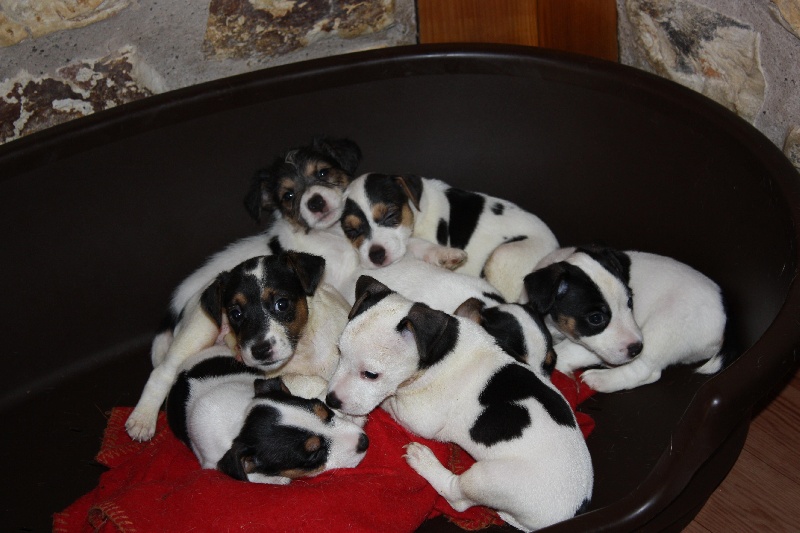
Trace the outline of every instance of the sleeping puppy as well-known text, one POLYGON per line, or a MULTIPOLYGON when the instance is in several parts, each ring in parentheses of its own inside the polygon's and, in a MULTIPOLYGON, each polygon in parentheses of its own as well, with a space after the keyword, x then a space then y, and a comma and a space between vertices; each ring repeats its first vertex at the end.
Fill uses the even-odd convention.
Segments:
POLYGON ((271 166, 258 171, 252 179, 251 186, 245 198, 245 208, 256 221, 261 221, 262 214, 279 212, 282 219, 303 230, 328 228, 339 221, 343 207, 343 191, 350 182, 361 159, 361 152, 357 144, 347 139, 335 139, 324 137, 317 137, 309 144, 289 151, 283 156, 276 159, 271 166))
POLYGON ((358 298, 339 343, 341 354, 339 365, 330 383, 327 404, 348 414, 364 415, 380 404, 404 427, 422 437, 456 443, 478 461, 460 476, 445 468, 428 448, 414 441, 407 446, 407 462, 421 475, 459 512, 477 504, 496 509, 504 520, 518 529, 533 530, 570 518, 585 507, 592 493, 593 475, 590 455, 569 404, 538 366, 519 363, 501 349, 483 327, 463 317, 454 317, 403 297, 366 275, 358 281, 358 298))
POLYGON ((414 243, 416 256, 424 255, 424 248, 435 243, 464 251, 466 255, 457 271, 474 276, 484 275, 493 286, 497 288, 506 301, 517 301, 522 291, 522 280, 544 256, 556 249, 558 243, 550 229, 536 216, 523 210, 513 203, 483 194, 460 190, 438 180, 409 175, 393 176, 372 173, 357 177, 347 188, 345 205, 341 223, 344 233, 358 251, 362 267, 373 268, 390 264, 405 255, 411 236, 423 240, 414 243))
POLYGON ((610 392, 632 388, 659 380, 663 369, 671 365, 706 362, 696 371, 707 374, 718 372, 726 364, 723 349, 726 314, 720 289, 712 280, 686 265, 667 257, 636 251, 622 252, 607 247, 560 248, 541 262, 537 270, 525 277, 525 287, 530 304, 543 316, 554 337, 558 357, 557 368, 564 372, 601 364, 611 368, 586 370, 580 378, 595 391, 610 392))
POLYGON ((306 390, 293 392, 313 398, 323 390, 336 365, 337 357, 335 343, 345 324, 349 307, 337 291, 321 282, 326 262, 320 257, 292 251, 248 259, 228 272, 223 272, 196 298, 190 301, 170 349, 161 363, 154 367, 136 407, 126 422, 126 428, 130 436, 137 440, 148 440, 153 436, 158 411, 175 379, 180 365, 190 356, 223 340, 244 363, 272 376, 279 373, 307 376, 306 390))
POLYGON ((321 255, 329 262, 325 281, 336 287, 349 277, 357 264, 357 258, 343 238, 338 223, 343 207, 343 193, 361 159, 361 150, 351 140, 320 137, 277 158, 271 166, 256 173, 245 199, 245 206, 252 217, 258 221, 267 215, 269 221, 265 232, 240 239, 209 258, 206 263, 181 282, 174 292, 166 316, 152 344, 151 359, 154 367, 162 362, 173 341, 173 335, 187 309, 190 299, 194 298, 208 286, 220 272, 230 270, 240 263, 252 257, 272 254, 281 249, 289 249, 321 255))
POLYGON ((280 377, 265 379, 260 371, 234 359, 224 346, 215 346, 197 353, 186 361, 167 399, 167 419, 172 432, 196 454, 202 468, 219 470, 237 480, 276 484, 288 484, 292 479, 314 476, 326 470, 355 467, 364 457, 368 444, 368 438, 358 425, 335 413, 319 399, 306 399, 291 394, 280 377))
POLYGON ((519 362, 538 366, 544 375, 550 376, 556 365, 556 353, 553 348, 552 336, 541 317, 530 306, 516 303, 505 303, 489 307, 483 302, 475 298, 469 298, 457 308, 454 315, 467 318, 480 325, 493 337, 500 348, 519 362))

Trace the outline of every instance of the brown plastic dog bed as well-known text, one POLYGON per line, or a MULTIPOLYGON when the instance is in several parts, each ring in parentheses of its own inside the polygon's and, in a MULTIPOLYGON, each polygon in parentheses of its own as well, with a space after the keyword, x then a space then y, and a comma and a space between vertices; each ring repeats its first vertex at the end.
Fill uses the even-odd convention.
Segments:
MULTIPOLYGON (((261 71, 161 95, 69 123, 0 147, 0 215, 2 221, 4 360, 0 398, 4 450, 0 473, 4 482, 1 523, 7 531, 50 530, 52 515, 95 486, 102 468, 93 461, 110 407, 135 404, 150 369, 149 343, 174 287, 208 255, 235 239, 258 231, 241 206, 250 175, 280 152, 322 134, 353 138, 364 151, 363 171, 412 172, 513 200, 546 220, 564 245, 599 241, 624 249, 640 249, 676 257, 716 279, 727 296, 741 358, 710 380, 683 368, 668 372, 658 383, 627 392, 592 397, 582 407, 597 423, 588 441, 597 472, 595 493, 590 512, 552 527, 551 531, 624 530, 678 530, 692 518, 732 466, 742 447, 753 408, 792 368, 799 341, 800 290, 797 282, 800 197, 797 173, 775 147, 747 123, 696 93, 642 72, 606 62, 519 47, 417 46, 359 53, 261 71)), ((441 519, 421 526, 430 531, 456 527, 441 519)))

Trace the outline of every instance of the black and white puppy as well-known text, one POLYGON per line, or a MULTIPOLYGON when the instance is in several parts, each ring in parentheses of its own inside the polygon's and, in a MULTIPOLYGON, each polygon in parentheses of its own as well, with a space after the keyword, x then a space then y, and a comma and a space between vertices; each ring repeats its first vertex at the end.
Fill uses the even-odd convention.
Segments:
MULTIPOLYGON (((358 250, 362 267, 377 267, 392 263, 405 255, 411 237, 464 251, 461 264, 454 264, 459 272, 474 276, 484 275, 493 286, 497 288, 506 301, 517 301, 523 289, 522 280, 544 256, 556 249, 558 242, 552 232, 539 218, 510 202, 483 194, 458 189, 438 180, 409 175, 392 176, 372 173, 357 177, 347 188, 345 205, 341 223, 345 235, 358 250)), ((416 251, 415 255, 420 256, 424 251, 416 251)), ((425 246, 417 241, 414 246, 425 246)))
POLYGON ((350 314, 351 318, 340 339, 340 363, 329 385, 327 404, 346 413, 362 416, 381 404, 402 426, 422 437, 456 443, 478 461, 459 476, 442 465, 427 446, 412 442, 407 447, 407 462, 443 496, 454 509, 461 511, 478 504, 496 509, 505 521, 522 530, 533 530, 570 518, 582 509, 591 497, 593 478, 591 457, 568 403, 537 365, 522 364, 502 350, 484 328, 464 317, 454 317, 407 299, 366 275, 358 281, 358 299, 350 314))
POLYGON ((331 469, 356 467, 364 457, 368 446, 368 438, 358 425, 331 410, 320 399, 306 399, 291 394, 280 377, 265 379, 260 371, 234 359, 224 347, 216 346, 202 351, 185 361, 167 400, 167 420, 174 434, 196 454, 202 468, 217 469, 238 480, 274 484, 287 484, 293 479, 313 476, 331 469))
POLYGON ((220 273, 211 284, 187 305, 187 313, 180 322, 174 341, 165 357, 152 371, 139 401, 126 422, 126 428, 130 436, 137 440, 148 440, 153 436, 158 411, 177 375, 179 367, 188 357, 223 340, 244 363, 270 375, 295 374, 316 378, 318 390, 304 391, 307 396, 315 396, 323 390, 336 365, 338 356, 335 343, 347 320, 349 306, 338 292, 321 283, 326 261, 320 257, 291 251, 248 259, 231 270, 220 273))
POLYGON ((556 365, 556 353, 553 348, 552 336, 540 315, 527 304, 507 303, 490 306, 475 298, 470 298, 457 308, 454 315, 467 318, 481 325, 495 340, 500 348, 519 362, 538 366, 545 375, 550 376, 556 365))
POLYGON ((695 269, 668 257, 636 251, 621 252, 610 248, 589 246, 559 249, 544 259, 535 271, 525 278, 525 287, 530 304, 544 316, 556 342, 557 368, 564 373, 600 364, 611 367, 584 371, 580 379, 599 392, 611 392, 651 383, 659 379, 663 369, 671 365, 705 362, 697 371, 708 374, 718 372, 724 365, 726 356, 722 350, 727 319, 721 291, 718 285, 695 269))
POLYGON ((258 171, 252 179, 251 186, 245 198, 245 208, 256 221, 260 221, 264 213, 280 212, 282 219, 304 230, 327 228, 338 222, 343 210, 343 191, 352 180, 356 169, 361 159, 361 151, 357 144, 348 139, 334 139, 326 137, 317 137, 309 144, 289 151, 281 157, 275 159, 271 166, 258 171))
POLYGON ((203 265, 182 281, 173 293, 166 317, 152 343, 151 358, 154 367, 162 362, 191 300, 206 288, 220 272, 227 271, 251 257, 268 255, 280 250, 296 250, 323 256, 328 262, 325 281, 337 288, 348 279, 357 265, 357 258, 342 237, 338 223, 343 207, 343 195, 361 158, 361 150, 351 140, 320 137, 308 144, 294 149, 277 158, 271 166, 256 173, 245 199, 245 207, 256 221, 268 214, 269 222, 265 232, 240 239, 209 258, 203 265))

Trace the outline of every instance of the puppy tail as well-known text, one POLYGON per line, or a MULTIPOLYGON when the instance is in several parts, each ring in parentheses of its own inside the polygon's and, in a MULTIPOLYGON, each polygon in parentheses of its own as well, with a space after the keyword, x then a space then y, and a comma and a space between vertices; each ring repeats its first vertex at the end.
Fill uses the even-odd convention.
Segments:
POLYGON ((728 303, 723 296, 722 303, 726 319, 723 337, 723 341, 720 351, 706 362, 695 370, 696 373, 709 375, 714 374, 728 367, 738 356, 740 352, 735 344, 735 337, 734 333, 736 329, 731 316, 728 303))
POLYGON ((696 369, 695 372, 697 373, 709 375, 714 374, 722 370, 725 366, 725 359, 724 354, 721 352, 712 357, 705 363, 696 369))

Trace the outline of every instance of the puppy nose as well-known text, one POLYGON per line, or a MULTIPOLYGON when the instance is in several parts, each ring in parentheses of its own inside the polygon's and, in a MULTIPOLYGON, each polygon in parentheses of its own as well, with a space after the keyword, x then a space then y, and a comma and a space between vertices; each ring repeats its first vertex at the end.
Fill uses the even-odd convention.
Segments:
POLYGON ((369 253, 369 258, 374 264, 379 266, 383 264, 386 256, 385 249, 381 246, 375 245, 370 248, 369 253))
POLYGON ((356 450, 357 453, 362 453, 366 451, 369 445, 369 440, 365 432, 360 434, 356 450))
POLYGON ((257 344, 252 347, 251 352, 255 359, 261 361, 265 361, 271 358, 272 354, 273 343, 270 341, 266 341, 257 344))
POLYGON ((635 357, 640 354, 643 348, 643 343, 637 342, 628 345, 627 349, 629 358, 635 357))
POLYGON ((342 403, 340 399, 336 395, 334 392, 331 392, 326 395, 325 402, 328 406, 333 408, 338 409, 342 407, 342 403))
POLYGON ((318 213, 322 212, 326 208, 326 203, 323 197, 318 194, 314 194, 307 203, 308 208, 311 212, 318 213))

